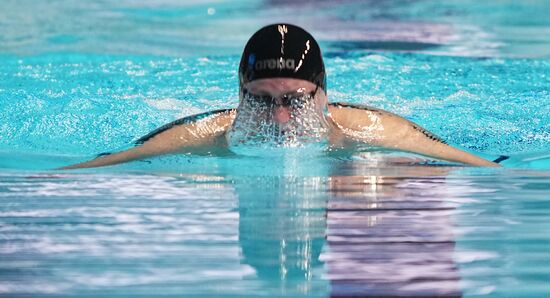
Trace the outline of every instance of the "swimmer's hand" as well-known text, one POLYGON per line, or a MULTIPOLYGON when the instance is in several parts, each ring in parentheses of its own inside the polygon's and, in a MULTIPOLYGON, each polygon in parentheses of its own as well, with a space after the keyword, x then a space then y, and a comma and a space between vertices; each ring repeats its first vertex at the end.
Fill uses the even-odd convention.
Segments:
POLYGON ((213 112, 201 114, 181 119, 167 125, 140 139, 135 147, 124 151, 101 156, 89 161, 60 168, 57 170, 62 170, 97 167, 107 166, 146 158, 166 154, 183 152, 189 149, 204 146, 215 146, 223 137, 233 120, 235 113, 231 110, 222 110, 213 112))
POLYGON ((382 147, 415 153, 444 160, 462 163, 475 166, 496 167, 501 167, 497 163, 489 161, 449 145, 433 134, 418 125, 399 116, 386 111, 369 107, 357 105, 341 104, 336 103, 331 105, 329 109, 332 118, 336 124, 344 133, 350 139, 382 147))

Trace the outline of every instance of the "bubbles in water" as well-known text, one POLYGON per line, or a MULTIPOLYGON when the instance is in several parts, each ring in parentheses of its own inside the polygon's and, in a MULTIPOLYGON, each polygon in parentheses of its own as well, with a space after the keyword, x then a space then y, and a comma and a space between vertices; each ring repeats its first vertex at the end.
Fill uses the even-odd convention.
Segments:
POLYGON ((322 151, 328 147, 329 124, 325 114, 325 107, 318 107, 310 94, 299 98, 293 99, 288 106, 280 107, 272 103, 260 102, 253 96, 245 94, 240 104, 235 121, 228 134, 228 142, 231 150, 238 154, 253 155, 257 153, 286 154, 297 148, 301 149, 310 148, 322 151), (283 123, 273 119, 277 109, 288 109, 290 116, 288 121, 283 123))

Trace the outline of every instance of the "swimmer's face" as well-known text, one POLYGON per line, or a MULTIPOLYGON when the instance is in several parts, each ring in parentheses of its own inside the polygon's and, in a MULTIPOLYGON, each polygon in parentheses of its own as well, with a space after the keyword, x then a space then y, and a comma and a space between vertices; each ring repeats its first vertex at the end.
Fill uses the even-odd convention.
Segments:
POLYGON ((228 134, 228 138, 231 145, 237 145, 298 147, 308 143, 319 142, 326 139, 330 126, 327 114, 329 106, 323 89, 308 81, 288 78, 257 79, 244 85, 241 91, 240 103, 235 120, 228 134))
POLYGON ((263 105, 266 109, 259 109, 257 117, 267 118, 279 124, 284 124, 290 121, 294 117, 300 117, 300 110, 305 110, 307 108, 321 114, 327 109, 327 99, 323 89, 308 81, 298 79, 286 78, 272 78, 270 79, 261 79, 250 82, 244 86, 241 96, 241 104, 251 104, 259 106, 263 105), (261 111, 269 112, 269 116, 261 111))

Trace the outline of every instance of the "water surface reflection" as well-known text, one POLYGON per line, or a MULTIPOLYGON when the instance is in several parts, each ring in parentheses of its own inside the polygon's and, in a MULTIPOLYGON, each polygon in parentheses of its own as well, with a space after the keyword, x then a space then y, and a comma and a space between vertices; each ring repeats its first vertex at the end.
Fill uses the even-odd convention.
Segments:
POLYGON ((1 174, 0 179, 0 294, 8 296, 45 294, 107 296, 154 295, 161 293, 167 296, 194 295, 345 296, 460 296, 464 293, 488 293, 506 287, 506 281, 525 282, 536 273, 533 267, 514 268, 516 259, 525 264, 545 261, 543 253, 547 237, 532 228, 548 220, 547 199, 540 195, 548 184, 547 176, 517 177, 511 172, 479 173, 474 179, 460 172, 461 168, 394 165, 378 166, 362 161, 333 160, 315 168, 306 161, 289 159, 230 170, 235 163, 219 163, 215 171, 226 174, 188 174, 169 172, 152 174, 35 174, 1 174), (509 195, 525 194, 524 200, 509 200, 509 195))
POLYGON ((327 208, 327 238, 328 250, 320 258, 326 262, 332 289, 332 296, 343 296, 356 295, 360 296, 393 297, 397 296, 448 297, 461 296, 458 270, 453 258, 455 243, 453 231, 452 213, 457 205, 456 198, 449 190, 446 184, 445 177, 452 168, 434 167, 416 167, 402 168, 398 170, 399 175, 391 175, 396 169, 384 169, 355 167, 357 173, 367 173, 371 175, 339 176, 331 176, 329 187, 330 198, 327 208))

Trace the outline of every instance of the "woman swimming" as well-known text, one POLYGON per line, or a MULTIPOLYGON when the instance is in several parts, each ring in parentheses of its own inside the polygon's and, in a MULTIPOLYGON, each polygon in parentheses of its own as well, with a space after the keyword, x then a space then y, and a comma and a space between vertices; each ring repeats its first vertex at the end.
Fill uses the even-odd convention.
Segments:
POLYGON ((61 168, 70 169, 106 166, 161 155, 198 150, 202 148, 223 147, 235 150, 248 147, 270 148, 277 147, 301 147, 313 144, 325 144, 331 147, 345 147, 361 144, 415 153, 439 159, 477 166, 499 167, 497 163, 489 161, 449 145, 433 134, 416 124, 390 112, 366 106, 342 103, 329 103, 326 91, 326 74, 319 45, 311 35, 302 28, 288 24, 273 24, 260 29, 250 39, 246 45, 239 65, 240 101, 238 108, 213 111, 180 119, 164 126, 139 139, 133 148, 121 152, 102 154, 93 160, 61 168))

